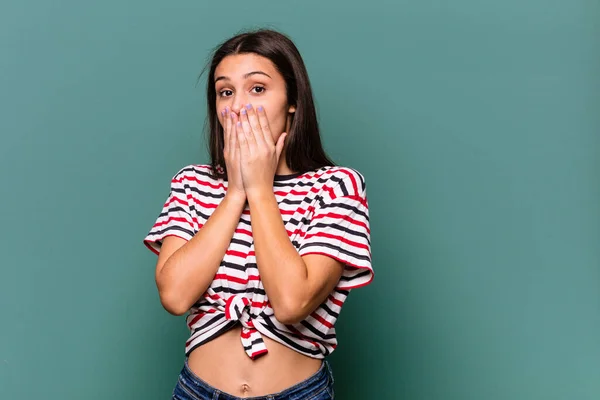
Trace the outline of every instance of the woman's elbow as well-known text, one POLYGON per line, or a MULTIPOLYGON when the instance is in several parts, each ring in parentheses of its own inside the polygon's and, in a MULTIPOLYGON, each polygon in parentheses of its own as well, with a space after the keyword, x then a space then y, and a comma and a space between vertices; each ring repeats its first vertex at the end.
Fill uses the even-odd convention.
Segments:
POLYGON ((276 319, 281 323, 287 325, 291 325, 299 323, 305 319, 310 312, 306 312, 306 307, 303 307, 300 302, 287 301, 289 302, 283 302, 273 307, 274 314, 276 319))
POLYGON ((175 316, 180 316, 184 314, 190 310, 190 305, 182 299, 180 295, 174 294, 159 293, 160 300, 164 309, 171 314, 175 316))

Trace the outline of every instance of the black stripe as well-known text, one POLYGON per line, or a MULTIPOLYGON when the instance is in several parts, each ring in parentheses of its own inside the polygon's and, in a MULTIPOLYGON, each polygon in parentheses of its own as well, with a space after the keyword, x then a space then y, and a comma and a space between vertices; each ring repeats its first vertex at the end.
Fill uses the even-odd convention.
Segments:
POLYGON ((165 233, 171 231, 180 231, 192 237, 194 236, 194 232, 188 229, 186 229, 178 225, 170 225, 163 229, 159 230, 151 230, 149 234, 149 235, 154 236, 161 236, 165 233))
MULTIPOLYGON (((238 222, 248 226, 251 231, 251 222, 243 218, 247 216, 242 215, 239 220, 238 222)), ((246 217, 249 218, 249 217, 250 216, 246 217)))
MULTIPOLYGON (((305 328, 309 330, 318 337, 324 340, 334 339, 337 336, 334 334, 324 334, 318 330, 316 328, 306 321, 302 321, 301 323, 305 328)), ((317 321, 318 323, 322 325, 321 323, 317 321)))
MULTIPOLYGON (((278 202, 280 203, 277 204, 286 204, 299 206, 304 202, 306 201, 306 196, 299 200, 294 200, 285 198, 278 202)), ((288 193, 287 193, 288 195, 290 194, 288 193)))
POLYGON ((301 223, 304 225, 308 225, 310 224, 310 220, 305 216, 304 215, 300 221, 294 218, 291 218, 287 221, 285 221, 285 225, 291 225, 292 227, 296 227, 301 223))
POLYGON ((279 338, 286 343, 292 348, 299 350, 302 352, 317 355, 322 353, 318 349, 314 350, 309 349, 300 345, 291 340, 286 336, 281 334, 278 329, 270 320, 270 318, 274 318, 274 316, 268 316, 261 312, 262 319, 268 327, 270 332, 279 338))
POLYGON ((213 288, 212 288, 215 292, 217 294, 223 293, 234 294, 240 294, 253 293, 262 295, 266 295, 266 292, 262 289, 249 287, 242 289, 233 289, 228 287, 222 286, 217 286, 213 288))
POLYGON ((253 340, 249 346, 244 346, 242 347, 246 350, 250 350, 254 345, 259 344, 264 344, 264 340, 261 338, 253 340))
POLYGON ((357 173, 356 174, 360 181, 361 187, 361 193, 367 192, 366 191, 366 182, 364 177, 361 173, 356 170, 353 170, 357 173))
POLYGON ((315 243, 306 243, 302 245, 301 250, 311 247, 324 247, 332 249, 337 253, 342 253, 352 258, 365 261, 370 262, 370 256, 361 255, 347 251, 337 246, 326 243, 320 242, 315 243))
POLYGON ((191 220, 191 217, 187 210, 186 210, 180 206, 172 206, 172 205, 167 208, 166 208, 159 214, 159 218, 162 217, 168 217, 170 213, 177 212, 181 212, 190 217, 191 220))
POLYGON ((220 265, 220 266, 225 267, 232 269, 238 270, 239 271, 246 272, 247 268, 245 265, 242 265, 228 262, 222 261, 220 265))
POLYGON ((315 182, 324 182, 328 179, 322 176, 315 181, 314 176, 320 174, 324 172, 329 168, 326 167, 322 167, 312 171, 308 171, 303 174, 305 179, 309 180, 304 182, 299 179, 280 181, 274 181, 274 186, 279 188, 301 186, 313 186, 315 182))
POLYGON ((344 276, 343 275, 340 279, 340 281, 344 281, 349 282, 355 279, 361 278, 367 276, 371 274, 371 271, 368 269, 360 269, 363 270, 359 273, 350 277, 344 276))
POLYGON ((358 170, 351 168, 347 167, 347 169, 351 171, 353 174, 356 180, 360 181, 359 182, 360 187, 359 190, 360 192, 356 194, 358 195, 360 193, 364 192, 366 188, 366 184, 364 178, 364 177, 358 170))
POLYGON ((195 208, 197 207, 193 204, 189 206, 190 210, 190 212, 192 212, 197 216, 201 217, 204 223, 207 221, 210 216, 211 215, 205 214, 200 211, 202 209, 195 208))
POLYGON ((231 243, 234 243, 240 245, 245 246, 249 248, 250 248, 252 243, 250 242, 235 238, 232 238, 231 241, 231 243))
POLYGON ((344 180, 336 177, 334 177, 331 179, 338 182, 338 186, 341 190, 343 194, 343 196, 348 196, 349 194, 349 193, 346 187, 344 180))
POLYGON ((186 195, 185 188, 181 188, 173 187, 171 189, 171 197, 172 195, 172 198, 174 193, 178 193, 183 194, 183 199, 187 201, 186 195))
MULTIPOLYGON (((370 244, 370 239, 368 234, 363 232, 356 231, 345 227, 338 224, 330 224, 318 223, 311 226, 307 231, 305 236, 311 233, 312 230, 316 230, 318 232, 322 230, 329 233, 332 229, 338 231, 348 234, 360 237, 366 240, 367 244, 371 245, 370 244), (323 229, 317 229, 321 227, 323 229)), ((342 233, 341 237, 346 237, 348 236, 342 233)))
MULTIPOLYGON (((350 215, 356 214, 362 216, 368 223, 369 217, 366 212, 359 208, 355 206, 343 203, 339 203, 335 202, 337 203, 331 203, 327 204, 320 208, 320 210, 324 210, 323 214, 327 211, 332 211, 327 209, 329 209, 342 208, 347 210, 350 211, 350 215)), ((321 214, 321 212, 318 213, 321 214)))
POLYGON ((330 309, 324 302, 321 306, 321 308, 327 312, 330 315, 336 319, 339 317, 339 314, 330 309))
POLYGON ((225 197, 225 193, 213 193, 201 190, 198 188, 188 184, 185 184, 185 188, 190 190, 190 191, 195 193, 199 195, 201 197, 199 198, 205 197, 209 197, 215 199, 221 199, 221 200, 225 197))
POLYGON ((234 309, 236 312, 236 317, 239 316, 241 317, 242 313, 242 311, 238 306, 237 304, 234 304, 234 309))
POLYGON ((202 330, 207 330, 210 326, 214 325, 224 319, 225 319, 225 315, 224 313, 221 313, 217 314, 205 323, 202 325, 194 329, 192 334, 202 330))
POLYGON ((194 166, 188 166, 183 168, 179 171, 179 172, 175 177, 175 178, 179 178, 185 176, 184 172, 192 172, 196 174, 197 175, 201 175, 207 177, 210 181, 214 181, 209 172, 204 169, 195 168, 194 166))
POLYGON ((187 351, 185 354, 189 356, 193 350, 204 344, 217 337, 234 327, 237 323, 237 321, 228 321, 230 322, 225 324, 222 328, 218 330, 208 337, 196 344, 187 351))

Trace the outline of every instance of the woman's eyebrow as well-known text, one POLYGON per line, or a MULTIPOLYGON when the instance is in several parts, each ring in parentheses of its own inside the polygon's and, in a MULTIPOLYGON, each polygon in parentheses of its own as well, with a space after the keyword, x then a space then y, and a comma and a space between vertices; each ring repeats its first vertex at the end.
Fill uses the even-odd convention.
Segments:
MULTIPOLYGON (((259 75, 264 75, 270 78, 271 78, 267 73, 260 71, 253 71, 243 75, 243 78, 246 79, 251 76, 254 75, 261 74, 259 75)), ((230 80, 230 78, 225 76, 220 76, 215 79, 215 83, 220 80, 230 80)))

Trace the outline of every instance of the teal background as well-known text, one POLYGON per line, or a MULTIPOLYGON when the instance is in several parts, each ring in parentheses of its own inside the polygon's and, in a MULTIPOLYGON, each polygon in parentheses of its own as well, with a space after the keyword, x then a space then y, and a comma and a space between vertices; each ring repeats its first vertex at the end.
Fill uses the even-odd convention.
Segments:
POLYGON ((268 1, 236 2, 108 0, 101 2, 16 0, 0 2, 0 227, 0 399, 168 399, 183 361, 185 322, 161 309, 153 281, 155 257, 141 242, 157 215, 168 192, 169 179, 182 165, 207 161, 202 132, 205 111, 203 81, 195 83, 211 48, 240 29, 267 26, 283 30, 294 39, 305 59, 314 88, 326 149, 338 163, 359 169, 367 178, 371 214, 374 284, 352 292, 338 324, 340 346, 332 357, 339 399, 382 399, 591 400, 600 398, 600 4, 595 1, 512 0, 498 1, 268 1))

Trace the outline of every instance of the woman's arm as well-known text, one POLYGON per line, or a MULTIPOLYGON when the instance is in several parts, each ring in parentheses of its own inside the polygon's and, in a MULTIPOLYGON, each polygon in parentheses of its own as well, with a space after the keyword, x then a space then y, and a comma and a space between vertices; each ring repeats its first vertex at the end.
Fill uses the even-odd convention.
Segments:
POLYGON ((223 153, 227 169, 228 185, 225 197, 199 231, 187 242, 181 238, 170 236, 164 239, 157 263, 155 278, 161 301, 166 310, 175 315, 182 315, 192 306, 209 287, 228 248, 246 203, 246 194, 243 186, 240 161, 240 150, 234 123, 238 118, 228 107, 221 112, 224 129, 224 144, 223 153))
POLYGON ((273 190, 273 179, 283 148, 287 133, 282 133, 275 144, 269 125, 265 110, 260 106, 256 111, 250 104, 246 109, 242 108, 239 120, 234 120, 240 151, 241 169, 245 192, 249 202, 257 266, 264 287, 277 320, 285 324, 292 324, 302 321, 322 303, 335 287, 343 272, 343 264, 331 257, 313 254, 301 257, 291 242, 285 229, 273 190))
POLYGON ((210 285, 226 252, 245 206, 246 196, 227 193, 224 198, 204 225, 190 241, 174 236, 169 236, 164 239, 157 262, 155 278, 161 302, 166 310, 173 315, 183 315, 197 301, 210 285))
POLYGON ((257 265, 265 290, 278 321, 285 324, 293 324, 302 321, 322 303, 336 286, 343 272, 343 263, 327 256, 311 254, 301 257, 288 237, 273 191, 263 191, 253 191, 248 193, 257 265))

